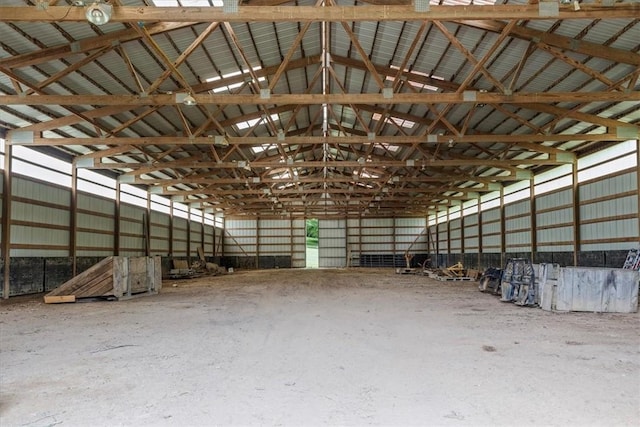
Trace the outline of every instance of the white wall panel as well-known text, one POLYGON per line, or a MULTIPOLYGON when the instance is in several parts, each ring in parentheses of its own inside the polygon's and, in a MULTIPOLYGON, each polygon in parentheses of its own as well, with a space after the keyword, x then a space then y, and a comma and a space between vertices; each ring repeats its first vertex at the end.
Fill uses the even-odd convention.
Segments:
POLYGON ((635 218, 613 221, 606 221, 581 225, 580 229, 583 242, 581 249, 582 251, 597 250, 622 250, 637 247, 637 239, 633 242, 607 242, 607 240, 618 238, 636 237, 640 235, 638 228, 638 219, 635 218), (588 240, 601 240, 597 242, 589 243, 588 240))
POLYGON ((77 236, 78 256, 104 256, 113 254, 115 236, 111 233, 99 233, 83 231, 78 231, 77 236))
POLYGON ((607 218, 613 216, 617 216, 629 214, 637 214, 638 210, 638 201, 636 196, 624 197, 592 203, 582 203, 580 209, 581 221, 603 218, 607 218))
POLYGON ((489 222, 496 221, 500 219, 500 209, 498 208, 494 208, 482 212, 482 220, 484 223, 489 222))
POLYGON ((505 206, 505 218, 506 218, 518 215, 526 214, 531 212, 531 207, 529 198, 524 200, 522 200, 506 205, 505 206))
POLYGON ((559 191, 544 194, 536 197, 536 208, 538 211, 552 209, 559 206, 563 206, 572 203, 572 194, 573 192, 571 188, 570 188, 559 191))
POLYGON ((79 210, 84 210, 113 216, 115 213, 115 202, 104 198, 83 193, 78 193, 77 201, 77 205, 79 210))
POLYGON ((22 221, 33 222, 44 225, 48 224, 62 226, 69 226, 70 220, 70 215, 68 209, 58 209, 47 206, 41 206, 18 201, 13 201, 11 204, 11 218, 15 221, 22 221))
POLYGON ((78 213, 76 218, 77 222, 77 226, 79 229, 86 228, 100 231, 113 232, 115 223, 114 218, 110 218, 99 216, 95 216, 81 212, 78 213))
POLYGON ((70 189, 63 188, 51 185, 47 185, 16 176, 15 175, 11 181, 12 189, 12 196, 17 197, 30 198, 28 199, 39 201, 57 204, 64 206, 70 206, 70 189))
POLYGON ((225 221, 224 254, 230 256, 257 256, 257 219, 228 219, 225 221))
POLYGON ((621 175, 602 179, 597 181, 581 184, 579 189, 580 201, 586 201, 604 196, 608 196, 630 191, 635 190, 637 186, 637 172, 632 172, 621 175))
POLYGON ((292 268, 301 268, 306 267, 306 223, 304 219, 292 219, 293 237, 292 268))
POLYGON ((562 224, 571 223, 573 220, 573 210, 570 206, 566 208, 564 208, 552 211, 547 211, 536 215, 536 221, 538 227, 545 227, 552 226, 558 224, 562 224))
POLYGON ((213 241, 214 243, 214 227, 210 225, 204 225, 204 246, 203 250, 206 257, 213 256, 214 250, 213 241))
POLYGON ((173 243, 172 252, 173 256, 178 257, 187 257, 187 221, 186 219, 174 216, 173 221, 173 243))
POLYGON ((471 214, 464 217, 464 249, 463 247, 465 253, 473 252, 477 252, 479 247, 479 235, 478 214, 471 214))
POLYGON ((345 267, 347 258, 346 231, 346 220, 342 219, 318 219, 319 232, 318 249, 318 260, 320 268, 326 268, 345 267))

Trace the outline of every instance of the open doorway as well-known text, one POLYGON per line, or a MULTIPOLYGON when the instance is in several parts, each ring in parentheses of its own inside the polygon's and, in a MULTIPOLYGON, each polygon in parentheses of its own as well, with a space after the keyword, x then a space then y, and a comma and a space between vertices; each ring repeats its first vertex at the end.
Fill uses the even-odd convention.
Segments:
POLYGON ((319 265, 318 260, 318 218, 311 218, 306 220, 306 268, 318 268, 319 265))

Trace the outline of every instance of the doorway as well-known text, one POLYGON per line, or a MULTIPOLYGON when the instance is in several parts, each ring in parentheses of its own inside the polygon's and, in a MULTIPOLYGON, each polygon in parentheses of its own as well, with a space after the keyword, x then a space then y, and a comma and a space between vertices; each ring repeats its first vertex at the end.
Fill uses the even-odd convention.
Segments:
POLYGON ((319 265, 318 260, 318 218, 310 218, 306 220, 306 268, 318 268, 319 265))

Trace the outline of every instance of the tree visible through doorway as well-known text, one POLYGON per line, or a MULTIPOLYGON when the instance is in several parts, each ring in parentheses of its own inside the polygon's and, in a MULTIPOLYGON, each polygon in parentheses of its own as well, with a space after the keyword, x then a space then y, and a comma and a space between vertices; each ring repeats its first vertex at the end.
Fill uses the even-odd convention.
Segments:
POLYGON ((314 218, 306 219, 306 268, 318 268, 318 223, 318 219, 314 218))

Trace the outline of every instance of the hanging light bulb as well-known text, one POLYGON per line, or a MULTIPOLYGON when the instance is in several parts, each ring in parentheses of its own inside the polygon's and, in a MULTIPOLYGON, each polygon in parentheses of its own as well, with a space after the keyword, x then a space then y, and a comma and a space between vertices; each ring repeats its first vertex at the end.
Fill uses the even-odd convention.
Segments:
POLYGON ((103 25, 109 22, 112 14, 112 6, 101 2, 101 1, 96 0, 93 4, 87 7, 85 14, 87 21, 93 24, 98 26, 103 25))
POLYGON ((184 105, 189 106, 193 106, 197 104, 197 102, 195 98, 190 94, 192 93, 188 93, 186 97, 183 100, 184 105))

